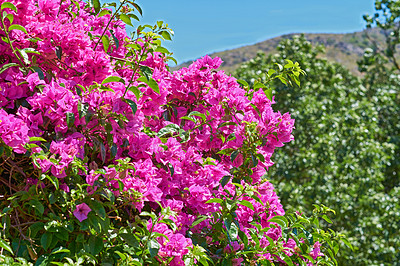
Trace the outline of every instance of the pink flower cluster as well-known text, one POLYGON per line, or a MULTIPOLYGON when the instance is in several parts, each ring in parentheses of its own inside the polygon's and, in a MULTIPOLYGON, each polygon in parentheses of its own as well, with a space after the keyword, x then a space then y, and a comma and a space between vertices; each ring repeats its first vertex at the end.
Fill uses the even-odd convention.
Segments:
MULTIPOLYGON (((28 34, 15 30, 10 33, 18 49, 33 48, 41 54, 29 54, 29 59, 42 69, 45 78, 41 80, 38 73, 22 74, 17 67, 12 67, 0 74, 0 138, 17 153, 26 153, 24 146, 29 142, 29 137, 41 137, 47 140, 49 149, 35 148, 31 152, 45 156, 37 161, 40 171, 58 177, 64 191, 69 191, 69 185, 65 179, 70 174, 75 160, 81 160, 85 171, 81 169, 78 174, 90 185, 89 194, 97 190, 96 181, 101 177, 107 181, 109 187, 118 197, 118 180, 123 183, 125 191, 135 191, 138 197, 128 199, 139 211, 147 204, 161 202, 163 207, 169 207, 178 215, 173 219, 178 228, 174 232, 164 224, 156 224, 153 229, 168 236, 169 241, 159 237, 161 246, 159 257, 174 257, 172 264, 180 265, 188 247, 192 245, 191 239, 186 237, 188 231, 200 232, 203 228, 211 228, 208 219, 192 228, 192 224, 199 215, 206 215, 219 210, 220 205, 206 203, 209 199, 227 197, 227 191, 234 193, 235 187, 231 180, 223 188, 220 184, 221 179, 231 175, 232 169, 239 167, 247 160, 240 151, 232 162, 230 156, 219 154, 223 150, 241 151, 248 143, 248 129, 252 129, 260 140, 257 147, 252 148, 266 160, 259 160, 250 173, 251 184, 260 194, 262 204, 247 196, 243 198, 253 204, 254 210, 240 205, 236 213, 240 228, 246 232, 252 222, 258 222, 264 227, 270 227, 269 219, 276 215, 283 215, 284 211, 272 185, 261 178, 272 164, 271 157, 276 148, 293 139, 294 120, 289 115, 275 112, 272 107, 274 100, 270 101, 260 89, 251 99, 233 77, 216 70, 222 62, 219 58, 213 59, 207 56, 194 62, 191 66, 172 73, 168 71, 163 55, 159 53, 148 54, 146 59, 139 64, 152 70, 152 78, 158 83, 159 93, 137 79, 141 76, 128 67, 119 67, 115 58, 124 58, 127 51, 126 44, 132 42, 127 38, 124 24, 118 21, 111 22, 114 36, 106 32, 110 39, 116 38, 120 44, 112 44, 106 54, 101 43, 96 47, 98 39, 92 36, 100 36, 109 19, 109 15, 98 17, 92 15, 83 2, 79 1, 80 9, 69 0, 28 0, 24 1, 12 0, 19 12, 7 10, 15 16, 14 22, 26 27, 28 34), (121 77, 127 84, 133 76, 133 86, 140 89, 141 95, 139 99, 120 82, 107 83, 108 91, 92 85, 101 82, 108 76, 121 77), (113 165, 128 157, 133 168, 119 171, 113 165), (138 105, 135 114, 122 96, 138 105), (186 117, 193 112, 203 115, 204 119, 200 116, 186 117), (161 134, 167 128, 176 130, 161 134), (148 134, 149 130, 159 135, 148 134), (95 170, 102 168, 104 173, 95 170)), ((8 44, 0 42, 0 64, 19 63, 8 44)), ((84 205, 79 205, 73 214, 81 221, 88 212, 84 205)), ((277 241, 283 233, 277 228, 272 228, 265 234, 277 241)), ((266 241, 261 245, 268 246, 270 242, 266 241)), ((227 247, 226 252, 233 252, 227 247)))

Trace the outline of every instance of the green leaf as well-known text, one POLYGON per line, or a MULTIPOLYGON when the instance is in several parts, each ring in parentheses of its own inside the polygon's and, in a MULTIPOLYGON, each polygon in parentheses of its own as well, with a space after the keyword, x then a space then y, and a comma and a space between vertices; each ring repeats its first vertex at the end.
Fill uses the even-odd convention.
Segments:
POLYGON ((162 37, 166 40, 172 40, 170 33, 167 31, 162 31, 161 33, 162 37))
POLYGON ((134 14, 130 13, 128 14, 127 14, 130 18, 134 18, 135 20, 140 21, 140 19, 138 18, 139 17, 134 14))
POLYGON ((41 245, 42 246, 44 250, 48 250, 51 244, 53 238, 53 234, 48 232, 47 232, 43 234, 40 241, 41 245))
POLYGON ((345 238, 340 238, 341 241, 348 247, 353 251, 354 251, 354 249, 351 243, 345 238))
POLYGON ((236 150, 232 152, 230 156, 231 162, 233 162, 235 160, 239 153, 239 150, 236 150))
POLYGON ((223 177, 220 182, 222 187, 223 187, 228 183, 231 178, 231 176, 229 175, 227 175, 223 177))
POLYGON ((95 211, 95 212, 100 218, 105 219, 106 217, 106 212, 104 207, 103 204, 96 200, 93 200, 89 202, 89 205, 92 210, 95 211))
POLYGON ((168 135, 168 134, 172 134, 176 132, 179 132, 180 128, 178 125, 174 124, 170 124, 166 126, 160 130, 157 134, 158 137, 162 137, 168 135))
POLYGON ((258 165, 258 161, 257 157, 252 154, 251 153, 251 158, 253 163, 252 167, 256 167, 258 165))
POLYGON ((26 29, 22 26, 17 24, 14 24, 12 25, 8 28, 8 31, 15 30, 19 30, 25 33, 26 35, 27 33, 26 29))
POLYGON ((239 228, 237 227, 236 223, 232 222, 229 227, 228 230, 229 236, 230 236, 232 240, 236 240, 238 237, 239 228))
POLYGON ((326 222, 331 223, 332 223, 331 219, 326 215, 323 215, 322 217, 326 222))
POLYGON ((150 78, 147 83, 147 84, 152 90, 158 94, 160 94, 160 90, 157 82, 152 78, 150 78))
POLYGON ((252 203, 246 200, 242 200, 237 203, 244 206, 245 206, 254 211, 254 207, 252 203))
POLYGON ((42 215, 44 212, 44 207, 40 201, 36 199, 33 199, 29 201, 29 203, 36 211, 42 215))
POLYGON ((132 3, 132 4, 140 14, 142 17, 143 15, 143 14, 142 10, 138 4, 134 3, 132 3))
POLYGON ((3 15, 4 20, 7 19, 8 19, 8 22, 9 20, 11 25, 14 21, 14 15, 12 14, 7 14, 6 10, 5 12, 4 10, 3 15))
POLYGON ((103 248, 103 241, 102 237, 91 236, 88 242, 89 250, 88 250, 90 254, 95 255, 99 254, 100 252, 103 248))
POLYGON ((112 36, 116 46, 116 49, 120 48, 119 47, 119 41, 116 37, 113 32, 113 30, 110 30, 110 32, 112 36))
POLYGON ((98 0, 93 0, 94 10, 95 8, 95 12, 97 15, 100 11, 101 7, 100 1, 98 0))
POLYGON ((141 96, 141 91, 137 88, 139 87, 131 86, 133 87, 129 87, 128 90, 134 93, 136 97, 137 100, 139 100, 141 96))
POLYGON ((16 63, 10 63, 3 65, 0 69, 0 74, 2 73, 9 68, 15 66, 20 66, 16 63))
POLYGON ((9 2, 4 2, 1 6, 1 10, 6 9, 4 8, 8 8, 16 12, 17 12, 17 9, 14 4, 13 4, 9 2))
POLYGON ((44 80, 45 77, 43 72, 42 69, 36 66, 31 67, 33 68, 36 73, 38 73, 39 78, 40 80, 44 80))
POLYGON ((136 247, 139 246, 139 242, 133 234, 123 233, 122 232, 119 236, 129 245, 132 247, 136 247))
POLYGON ((151 258, 154 258, 158 253, 159 248, 160 250, 160 245, 156 239, 151 239, 147 242, 147 246, 149 250, 151 258))
POLYGON ((266 222, 272 222, 276 223, 282 227, 282 229, 286 227, 288 223, 287 219, 283 216, 275 216, 273 217, 266 222))
POLYGON ((132 110, 134 116, 136 114, 137 110, 137 104, 133 101, 129 99, 125 99, 126 102, 128 103, 132 110))
POLYGON ((169 50, 163 47, 159 46, 158 46, 155 51, 155 52, 159 52, 165 54, 170 54, 169 50))
MULTIPOLYGON (((8 243, 2 239, 0 239, 0 246, 3 250, 4 249, 13 255, 14 255, 13 251, 10 245, 8 245, 8 243)), ((3 10, 3 6, 2 4, 2 8, 3 10)))
POLYGON ((110 156, 115 157, 118 151, 118 146, 114 143, 113 142, 111 149, 110 148, 111 154, 112 155, 110 156))
POLYGON ((171 177, 173 176, 174 172, 174 168, 172 164, 170 163, 168 163, 168 167, 170 171, 171 177))
POLYGON ((70 250, 62 247, 57 247, 59 248, 55 248, 51 253, 51 254, 66 253, 70 253, 70 250))
POLYGON ((59 188, 59 183, 58 178, 52 175, 46 175, 46 177, 54 186, 58 191, 59 188))
POLYGON ((116 76, 111 76, 106 78, 102 81, 101 85, 103 85, 107 83, 114 82, 119 82, 125 84, 125 80, 123 78, 116 76))
POLYGON ((25 64, 29 64, 32 62, 29 59, 29 57, 25 49, 18 49, 18 51, 22 57, 23 60, 25 64))
POLYGON ((66 114, 66 120, 68 127, 69 128, 73 127, 73 126, 75 122, 75 117, 74 113, 68 112, 66 114))
POLYGON ((102 9, 104 10, 100 10, 102 11, 96 16, 101 17, 108 14, 109 15, 112 13, 108 10, 106 9, 102 9))
POLYGON ((181 120, 188 120, 193 122, 196 123, 196 119, 195 119, 192 117, 186 116, 180 117, 181 120))
POLYGON ((193 111, 189 113, 188 116, 197 116, 202 118, 203 122, 207 121, 206 120, 206 115, 197 111, 193 111))
POLYGON ((62 47, 58 46, 57 45, 56 50, 55 52, 58 59, 61 60, 62 56, 62 47))
POLYGON ((124 14, 120 14, 120 19, 126 24, 130 26, 134 26, 133 25, 131 21, 131 19, 128 15, 124 14))
POLYGON ((267 88, 263 83, 256 81, 253 88, 255 90, 259 90, 257 89, 264 88, 262 89, 267 88))
POLYGON ((207 217, 209 216, 201 215, 200 216, 199 215, 193 223, 192 222, 191 228, 199 224, 209 218, 207 217))
POLYGON ((249 84, 244 80, 239 80, 241 79, 237 80, 238 83, 242 85, 244 89, 249 88, 249 84))
POLYGON ((103 35, 102 40, 103 48, 104 46, 104 50, 107 54, 109 48, 110 42, 109 37, 107 35, 103 35))
POLYGON ((102 161, 104 164, 106 157, 106 150, 104 145, 103 142, 100 142, 100 152, 102 161))
POLYGON ((282 256, 284 257, 284 261, 286 262, 288 266, 292 266, 294 265, 293 262, 289 256, 282 252, 282 256))
POLYGON ((271 101, 272 101, 272 96, 273 98, 272 92, 272 88, 265 90, 264 91, 264 92, 267 98, 271 101))
POLYGON ((45 138, 37 137, 29 137, 29 141, 31 142, 36 141, 46 142, 48 140, 43 139, 45 138))

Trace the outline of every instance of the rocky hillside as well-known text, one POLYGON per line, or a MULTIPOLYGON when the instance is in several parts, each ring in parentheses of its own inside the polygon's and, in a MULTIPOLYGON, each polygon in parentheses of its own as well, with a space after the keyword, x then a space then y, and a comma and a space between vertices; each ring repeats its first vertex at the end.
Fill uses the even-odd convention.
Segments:
MULTIPOLYGON (((365 48, 372 47, 370 39, 374 39, 377 43, 381 43, 384 41, 384 37, 383 33, 377 29, 370 29, 359 32, 340 34, 313 34, 304 33, 305 37, 314 44, 323 44, 325 47, 325 54, 321 56, 330 60, 335 61, 347 67, 353 74, 360 75, 357 65, 357 61, 363 54, 365 48)), ((276 48, 282 38, 290 38, 295 35, 299 35, 300 33, 295 34, 289 34, 266 40, 255 44, 211 54, 212 57, 220 57, 224 62, 220 68, 231 74, 241 63, 251 60, 257 53, 259 51, 269 54, 276 52, 276 48)), ((189 62, 185 62, 175 68, 179 68, 187 66, 193 62, 189 62)))

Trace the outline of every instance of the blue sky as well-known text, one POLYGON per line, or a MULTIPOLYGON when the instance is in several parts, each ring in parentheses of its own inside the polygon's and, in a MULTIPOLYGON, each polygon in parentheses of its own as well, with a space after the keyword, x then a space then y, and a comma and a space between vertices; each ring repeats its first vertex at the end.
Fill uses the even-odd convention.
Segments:
POLYGON ((263 0, 249 0, 245 1, 229 0, 204 0, 200 1, 186 0, 138 0, 136 1, 142 8, 144 13, 140 24, 153 24, 158 20, 163 20, 174 30, 175 34, 172 42, 166 42, 165 46, 174 53, 174 57, 178 60, 178 64, 187 61, 212 53, 255 43, 284 34, 305 32, 310 33, 343 33, 364 30, 364 23, 361 16, 366 13, 372 14, 374 10, 374 0, 283 0, 279 1, 263 0))

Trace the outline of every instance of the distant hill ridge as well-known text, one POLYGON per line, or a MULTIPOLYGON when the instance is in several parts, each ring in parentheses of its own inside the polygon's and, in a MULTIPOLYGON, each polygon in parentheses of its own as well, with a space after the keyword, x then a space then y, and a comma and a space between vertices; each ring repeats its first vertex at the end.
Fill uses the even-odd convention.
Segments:
MULTIPOLYGON (((341 34, 327 33, 303 33, 306 39, 310 41, 313 45, 322 44, 325 46, 325 54, 321 55, 321 57, 337 62, 347 67, 354 75, 362 75, 358 70, 357 62, 363 54, 365 48, 372 46, 368 39, 367 34, 377 42, 382 44, 384 41, 384 35, 382 31, 376 28, 372 28, 358 32, 341 34)), ((224 61, 220 68, 229 73, 231 73, 243 63, 255 57, 258 51, 261 51, 267 54, 276 53, 276 48, 282 39, 290 38, 295 35, 300 35, 301 33, 295 33, 283 35, 254 44, 210 54, 211 57, 219 57, 224 61)), ((172 69, 177 69, 189 66, 193 61, 188 61, 172 69)))

